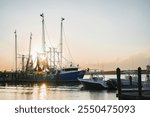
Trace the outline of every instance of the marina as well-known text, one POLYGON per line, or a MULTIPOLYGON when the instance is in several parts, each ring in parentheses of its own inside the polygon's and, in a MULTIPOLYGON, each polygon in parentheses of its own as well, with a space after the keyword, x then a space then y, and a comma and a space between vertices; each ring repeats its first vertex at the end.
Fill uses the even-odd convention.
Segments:
POLYGON ((149 117, 150 89, 150 4, 150 0, 36 0, 1 0, 0 3, 0 33, 0 101, 1 103, 0 110, 2 117, 22 117, 26 116, 31 117, 62 117, 60 116, 69 117, 101 117, 99 116, 106 117, 136 117, 145 115, 149 117))
POLYGON ((0 39, 1 43, 0 74, 0 99, 12 99, 17 100, 22 99, 37 100, 35 99, 56 100, 78 100, 82 99, 89 100, 135 100, 140 99, 138 100, 150 99, 150 75, 149 36, 149 20, 147 20, 149 16, 148 10, 149 6, 144 1, 142 5, 138 0, 137 5, 132 1, 131 8, 126 9, 129 3, 114 2, 110 1, 114 4, 108 5, 108 2, 97 1, 91 2, 92 1, 77 3, 79 2, 67 2, 70 6, 70 7, 62 2, 55 1, 37 2, 36 10, 27 2, 19 2, 15 1, 10 3, 4 2, 5 5, 10 7, 2 7, 6 12, 2 18, 2 33, 0 39), (72 50, 75 57, 75 60, 71 54, 72 50), (21 5, 18 9, 16 4, 21 5))
MULTIPOLYGON (((94 89, 95 87, 92 89, 85 89, 81 83, 79 82, 52 82, 44 80, 39 80, 35 82, 11 82, 1 82, 0 85, 0 99, 3 100, 11 100, 9 99, 18 100, 42 100, 40 99, 49 100, 118 100, 118 92, 115 88, 115 90, 102 89, 94 89)), ((134 96, 134 97, 129 99, 133 99, 136 99, 135 96, 137 93, 138 95, 138 89, 129 87, 122 90, 122 95, 126 94, 128 98, 130 97, 127 95, 134 95, 134 96)), ((115 75, 105 75, 105 80, 112 79, 117 76, 115 75)), ((145 79, 146 75, 142 75, 142 78, 145 82, 145 79)), ((83 79, 91 76, 89 76, 89 75, 85 75, 83 79)), ((142 92, 143 95, 148 94, 146 90, 143 94, 142 92)), ((125 75, 122 75, 122 78, 125 78, 125 75)), ((149 84, 146 85, 149 87, 149 84)))

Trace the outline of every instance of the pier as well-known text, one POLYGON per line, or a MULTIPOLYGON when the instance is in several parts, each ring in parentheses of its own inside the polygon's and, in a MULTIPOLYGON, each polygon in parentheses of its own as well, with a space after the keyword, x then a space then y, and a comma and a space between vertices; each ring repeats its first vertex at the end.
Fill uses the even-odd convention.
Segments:
MULTIPOLYGON (((141 78, 141 69, 139 66, 138 71, 138 88, 130 88, 130 87, 126 89, 123 89, 122 85, 121 84, 121 72, 120 68, 117 68, 116 70, 117 78, 117 83, 118 81, 117 86, 118 93, 115 95, 117 96, 119 100, 150 100, 150 88, 144 88, 143 89, 143 84, 141 78)), ((132 86, 132 81, 131 84, 132 86)), ((149 87, 150 87, 150 85, 148 86, 149 87)), ((146 80, 145 82, 147 82, 146 80)))

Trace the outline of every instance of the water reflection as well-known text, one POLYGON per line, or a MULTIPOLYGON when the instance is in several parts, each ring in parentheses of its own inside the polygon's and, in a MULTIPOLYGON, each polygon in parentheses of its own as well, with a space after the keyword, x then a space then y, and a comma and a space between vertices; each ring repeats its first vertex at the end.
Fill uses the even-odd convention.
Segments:
POLYGON ((105 90, 106 91, 97 91, 83 90, 81 84, 67 84, 69 85, 64 84, 60 84, 42 83, 36 83, 32 84, 0 84, 0 99, 5 100, 11 100, 9 99, 18 100, 106 100, 116 100, 116 91, 109 91, 109 92, 105 90))
POLYGON ((39 95, 40 99, 46 99, 47 95, 47 85, 43 83, 39 88, 39 95))
MULTIPOLYGON (((109 91, 105 90, 101 91, 96 91, 84 90, 82 89, 82 85, 78 83, 76 84, 73 83, 73 84, 55 83, 35 83, 27 84, 23 83, 19 84, 15 83, 14 84, 10 83, 1 83, 0 86, 0 99, 5 100, 43 100, 116 100, 116 91, 109 91)), ((106 79, 110 78, 114 78, 117 76, 113 75, 106 76, 106 79)), ((142 77, 144 78, 145 76, 143 75, 142 77)))

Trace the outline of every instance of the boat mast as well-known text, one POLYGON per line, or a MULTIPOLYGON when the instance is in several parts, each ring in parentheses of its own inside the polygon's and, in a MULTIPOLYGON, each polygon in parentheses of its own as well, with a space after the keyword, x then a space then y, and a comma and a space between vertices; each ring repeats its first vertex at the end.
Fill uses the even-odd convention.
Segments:
POLYGON ((54 69, 56 67, 55 62, 55 56, 56 48, 53 48, 53 63, 54 67, 53 65, 54 69))
POLYGON ((22 70, 24 73, 25 68, 24 70, 24 63, 25 55, 22 55, 22 70))
POLYGON ((14 33, 15 33, 15 70, 17 73, 17 34, 16 29, 14 33))
POLYGON ((62 34, 63 26, 63 20, 65 20, 65 18, 61 17, 61 26, 60 39, 60 65, 62 68, 62 58, 63 46, 63 38, 62 34))
POLYGON ((49 47, 50 59, 49 58, 50 62, 50 67, 52 67, 52 63, 51 65, 52 59, 51 60, 52 56, 52 49, 53 48, 49 47))
POLYGON ((32 38, 32 34, 31 32, 30 36, 29 49, 29 53, 27 63, 26 67, 26 71, 27 71, 29 67, 29 63, 31 56, 31 42, 32 38))
POLYGON ((42 50, 44 54, 46 50, 45 49, 45 36, 44 23, 44 15, 43 12, 40 16, 42 17, 42 50))
POLYGON ((32 33, 30 33, 30 37, 29 48, 29 59, 31 56, 31 43, 32 37, 32 33))

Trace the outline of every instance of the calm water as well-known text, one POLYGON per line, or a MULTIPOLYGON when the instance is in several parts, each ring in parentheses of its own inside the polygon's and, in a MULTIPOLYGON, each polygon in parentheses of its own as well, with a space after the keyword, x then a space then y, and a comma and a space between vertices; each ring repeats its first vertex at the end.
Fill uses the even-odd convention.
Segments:
POLYGON ((101 91, 97 91, 83 90, 82 85, 80 84, 60 85, 43 83, 38 83, 40 84, 4 84, 0 84, 0 99, 3 100, 24 100, 116 100, 116 91, 106 91, 108 90, 101 91))
POLYGON ((58 100, 56 99, 63 100, 96 100, 101 99, 99 100, 110 99, 116 99, 116 95, 115 91, 111 92, 105 91, 96 91, 82 90, 82 85, 64 86, 53 86, 43 83, 39 84, 25 85, 10 85, 0 86, 0 99, 13 99, 17 100, 21 99, 22 100, 33 100, 31 99, 38 100, 44 99, 49 100, 58 100))
MULTIPOLYGON (((105 90, 101 91, 97 91, 83 90, 83 89, 81 84, 73 85, 58 85, 52 84, 40 83, 38 84, 14 84, 0 84, 0 99, 3 100, 40 100, 117 100, 116 95, 116 91, 109 91, 105 90)), ((111 78, 115 78, 115 76, 109 76, 111 75, 107 76, 106 75, 106 79, 111 78)))

